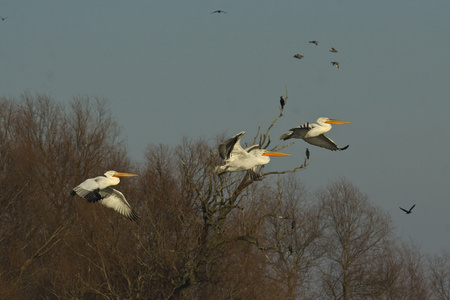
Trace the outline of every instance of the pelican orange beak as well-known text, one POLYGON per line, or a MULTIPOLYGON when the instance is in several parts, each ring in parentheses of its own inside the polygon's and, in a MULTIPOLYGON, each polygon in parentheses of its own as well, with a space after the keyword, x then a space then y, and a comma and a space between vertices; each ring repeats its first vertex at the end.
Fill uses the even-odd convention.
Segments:
POLYGON ((263 154, 261 155, 264 156, 280 156, 278 157, 285 156, 291 156, 291 154, 287 154, 279 152, 265 150, 263 154))
POLYGON ((123 173, 118 172, 114 175, 112 176, 115 177, 125 177, 138 176, 137 174, 123 173))
POLYGON ((330 119, 324 123, 332 124, 341 125, 346 124, 350 124, 351 122, 339 120, 330 119))

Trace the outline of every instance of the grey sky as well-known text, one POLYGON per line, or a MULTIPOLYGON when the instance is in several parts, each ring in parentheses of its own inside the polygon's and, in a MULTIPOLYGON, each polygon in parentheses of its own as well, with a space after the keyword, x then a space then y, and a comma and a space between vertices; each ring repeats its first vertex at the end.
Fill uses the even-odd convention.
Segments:
POLYGON ((273 141, 288 129, 323 116, 351 121, 349 125, 335 126, 328 135, 340 146, 351 145, 347 151, 337 153, 313 147, 300 140, 284 151, 293 154, 290 158, 274 158, 268 167, 274 169, 290 168, 302 159, 306 146, 311 150, 311 165, 297 175, 312 191, 344 175, 376 204, 391 214, 398 233, 420 245, 423 250, 435 252, 450 245, 450 219, 449 178, 450 126, 448 120, 450 109, 450 61, 447 56, 450 49, 450 4, 449 0, 427 1, 418 0, 252 1, 22 1, 4 0, 0 5, 0 16, 9 18, 0 22, 0 96, 18 96, 25 91, 49 94, 57 101, 68 102, 75 96, 98 96, 106 99, 123 130, 131 157, 142 161, 147 144, 177 145, 183 136, 212 139, 223 132, 231 136, 243 130, 247 132, 242 141, 251 142, 259 124, 265 129, 278 114, 278 100, 288 86, 289 96, 284 115, 272 132, 273 141), (412 214, 406 216, 398 207, 408 207, 417 204, 412 214), (291 58, 296 52, 305 56, 301 61, 291 58), (330 61, 339 61, 340 69, 333 67, 330 61), (229 13, 225 14, 210 14, 219 9, 229 13), (318 47, 307 42, 318 39, 318 47), (329 53, 333 46, 339 53, 329 53))

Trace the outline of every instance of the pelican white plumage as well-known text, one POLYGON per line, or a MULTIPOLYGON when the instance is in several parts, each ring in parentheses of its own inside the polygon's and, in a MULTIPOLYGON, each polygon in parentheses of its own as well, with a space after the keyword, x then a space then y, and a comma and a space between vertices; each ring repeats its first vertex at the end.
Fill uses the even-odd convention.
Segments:
POLYGON ((244 150, 240 144, 242 137, 245 133, 245 130, 220 144, 218 148, 220 157, 225 160, 225 165, 216 167, 216 172, 220 175, 226 172, 234 172, 250 170, 255 173, 258 166, 267 164, 270 160, 270 156, 291 156, 288 154, 260 149, 258 145, 254 145, 245 149, 244 150))
POLYGON ((282 135, 279 139, 285 140, 293 138, 303 139, 305 141, 313 145, 325 148, 333 151, 338 150, 343 150, 347 149, 349 145, 342 148, 339 148, 331 139, 323 134, 330 131, 332 127, 331 124, 335 124, 339 125, 352 123, 351 122, 338 120, 330 119, 326 117, 321 117, 316 120, 317 124, 311 123, 306 123, 295 128, 290 129, 291 132, 282 135))
POLYGON ((119 184, 120 180, 118 177, 139 176, 135 174, 123 173, 113 171, 108 171, 102 176, 87 179, 77 186, 71 191, 71 196, 78 195, 84 198, 89 202, 98 202, 108 207, 113 209, 132 221, 138 220, 139 216, 131 207, 121 192, 110 187, 119 184))

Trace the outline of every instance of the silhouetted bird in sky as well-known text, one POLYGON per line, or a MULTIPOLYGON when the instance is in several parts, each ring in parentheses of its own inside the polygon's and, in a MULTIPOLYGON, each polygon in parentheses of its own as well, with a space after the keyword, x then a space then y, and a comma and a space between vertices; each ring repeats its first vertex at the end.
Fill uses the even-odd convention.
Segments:
POLYGON ((330 51, 330 52, 335 53, 339 52, 334 48, 332 47, 330 51))
POLYGON ((1 20, 4 21, 9 17, 1 17, 0 15, 1 20))
POLYGON ((337 68, 339 68, 339 62, 334 61, 332 62, 330 63, 337 68))
POLYGON ((222 10, 217 10, 213 12, 210 14, 217 13, 228 13, 222 10))
POLYGON ((285 100, 283 96, 280 96, 280 101, 281 109, 284 109, 285 104, 285 100))
POLYGON ((299 54, 295 54, 293 57, 298 59, 302 59, 304 56, 299 54))
POLYGON ((305 154, 307 159, 311 158, 310 157, 310 152, 308 148, 306 148, 306 150, 305 154))
POLYGON ((319 42, 315 40, 311 41, 308 42, 311 43, 312 43, 316 45, 317 46, 319 42))
POLYGON ((409 210, 407 210, 403 208, 399 207, 399 208, 405 212, 407 214, 409 214, 413 211, 411 210, 415 207, 415 203, 409 210))

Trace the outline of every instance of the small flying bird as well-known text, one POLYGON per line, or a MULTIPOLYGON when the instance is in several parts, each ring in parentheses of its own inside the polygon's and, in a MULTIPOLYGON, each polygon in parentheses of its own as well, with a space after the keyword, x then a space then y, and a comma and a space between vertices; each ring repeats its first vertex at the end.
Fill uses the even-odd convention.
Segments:
POLYGON ((286 104, 285 100, 283 96, 280 96, 280 101, 281 109, 284 109, 285 104, 286 104))
POLYGON ((332 47, 330 51, 329 52, 335 53, 339 52, 334 48, 332 47))
POLYGON ((98 202, 108 207, 113 209, 132 221, 138 220, 139 216, 131 207, 121 192, 110 187, 119 184, 120 180, 118 177, 139 176, 135 174, 123 173, 113 171, 108 171, 102 176, 87 179, 73 189, 70 194, 73 196, 78 195, 84 198, 89 202, 98 202))
POLYGON ((339 150, 345 150, 350 146, 348 145, 342 148, 338 147, 331 139, 323 134, 330 131, 332 127, 331 124, 341 125, 350 123, 352 122, 330 119, 326 117, 321 117, 316 120, 317 124, 313 123, 312 124, 308 123, 303 124, 298 127, 290 129, 291 132, 282 135, 279 139, 285 140, 293 138, 303 139, 307 143, 324 148, 334 151, 339 150))
POLYGON ((315 40, 311 41, 308 42, 311 43, 312 43, 316 45, 317 46, 319 42, 315 40))
POLYGON ((240 144, 242 137, 246 131, 242 131, 219 145, 218 149, 220 157, 225 160, 225 165, 216 167, 216 173, 220 175, 226 172, 236 172, 250 170, 252 178, 257 178, 257 166, 268 164, 270 160, 270 156, 291 156, 288 154, 260 149, 258 144, 245 148, 244 150, 240 144))
POLYGON ((339 68, 339 62, 334 61, 332 62, 330 63, 337 68, 339 68))
POLYGON ((295 54, 293 57, 298 59, 302 59, 304 56, 299 54, 295 54))
POLYGON ((412 210, 415 206, 415 204, 408 210, 405 209, 401 207, 398 207, 407 214, 409 214, 413 211, 412 210))
POLYGON ((222 10, 217 10, 213 12, 210 14, 219 13, 228 13, 222 10))
POLYGON ((307 159, 309 160, 310 156, 310 152, 308 148, 306 148, 306 150, 305 154, 307 159))
POLYGON ((9 17, 4 17, 0 16, 0 18, 3 22, 4 21, 8 18, 10 17, 8 16, 9 17))

